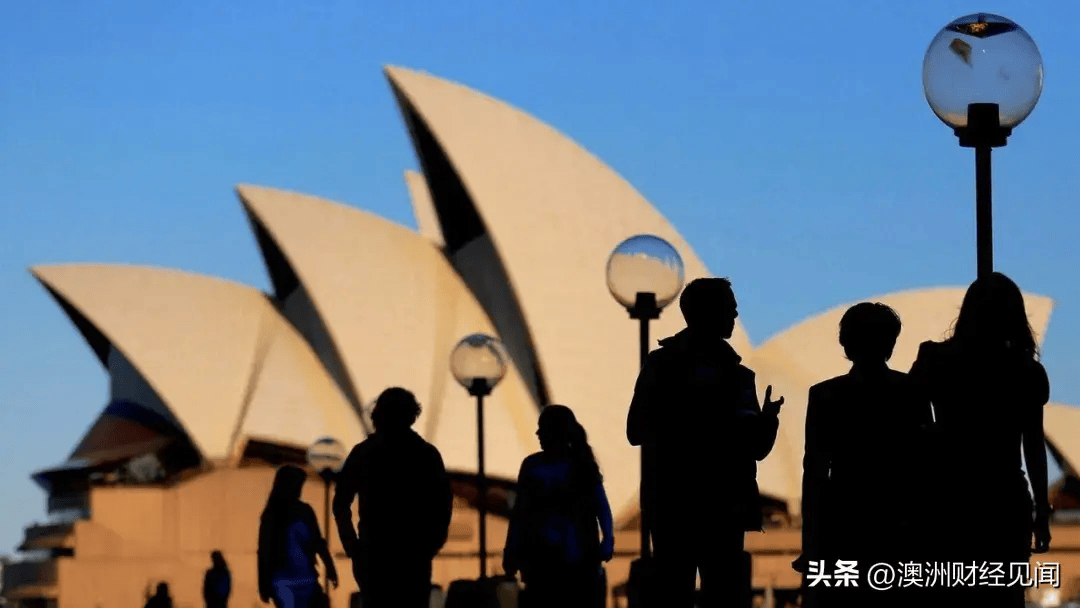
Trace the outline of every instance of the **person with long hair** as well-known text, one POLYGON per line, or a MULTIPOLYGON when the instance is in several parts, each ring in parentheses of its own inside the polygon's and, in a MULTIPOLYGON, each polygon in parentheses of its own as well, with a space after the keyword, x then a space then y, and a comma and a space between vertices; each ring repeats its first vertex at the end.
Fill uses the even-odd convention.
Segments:
MULTIPOLYGON (((937 512, 939 524, 929 561, 987 564, 1004 570, 1004 582, 1011 580, 1010 563, 1028 563, 1031 553, 1047 552, 1050 543, 1047 465, 1044 442, 1043 407, 1049 400, 1049 379, 1039 360, 1034 333, 1029 323, 1022 293, 1015 283, 997 271, 975 281, 966 292, 951 337, 941 342, 923 342, 909 375, 918 388, 932 402, 938 441, 936 466, 926 490, 927 507, 937 512), (1022 463, 1026 463, 1028 480, 1023 475, 1022 463)), ((1024 607, 1023 585, 990 586, 976 583, 972 586, 953 586, 940 592, 962 605, 1024 607)))
POLYGON ((882 303, 863 302, 850 307, 840 319, 839 342, 852 366, 846 374, 820 382, 809 389, 806 422, 802 490, 802 556, 793 563, 794 569, 807 575, 833 573, 836 560, 856 561, 859 578, 853 585, 819 586, 805 589, 807 604, 831 606, 901 605, 898 591, 872 590, 866 576, 871 565, 883 562, 896 563, 910 555, 906 545, 917 528, 915 505, 908 500, 916 486, 921 467, 912 466, 912 454, 920 451, 923 432, 933 421, 929 402, 919 397, 906 374, 888 367, 902 323, 893 309, 882 303))
POLYGON ((266 505, 261 515, 257 553, 259 594, 263 602, 273 602, 276 608, 313 608, 322 596, 316 568, 316 556, 321 557, 329 579, 336 589, 338 585, 337 571, 326 541, 321 534, 315 514, 310 506, 301 500, 301 493, 308 474, 296 465, 284 465, 278 469, 266 505))
POLYGON ((513 576, 520 572, 526 587, 522 600, 532 606, 593 607, 603 601, 602 562, 612 559, 614 548, 613 517, 603 484, 603 478, 584 429, 569 408, 561 405, 547 405, 540 414, 537 434, 542 450, 525 458, 520 468, 516 499, 512 510, 504 553, 503 566, 506 575, 513 576))

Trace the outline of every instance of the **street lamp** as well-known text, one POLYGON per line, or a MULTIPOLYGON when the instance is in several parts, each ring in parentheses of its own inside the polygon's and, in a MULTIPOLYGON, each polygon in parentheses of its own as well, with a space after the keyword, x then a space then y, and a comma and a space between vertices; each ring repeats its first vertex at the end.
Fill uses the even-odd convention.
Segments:
POLYGON ((479 554, 480 578, 487 578, 486 566, 487 548, 486 540, 487 484, 484 465, 484 433, 483 400, 501 380, 505 374, 509 358, 506 349, 499 340, 491 336, 477 333, 465 337, 454 348, 450 357, 450 367, 454 378, 476 398, 477 408, 477 431, 478 461, 477 484, 479 523, 479 554))
POLYGON ((993 271, 991 180, 991 148, 1005 146, 1009 135, 1033 110, 1041 94, 1043 85, 1043 68, 1041 56, 1033 40, 1019 25, 1003 17, 982 12, 959 18, 945 26, 930 43, 923 62, 923 86, 928 103, 938 118, 953 129, 961 146, 975 149, 976 187, 977 261, 978 277, 984 277, 993 271))
MULTIPOLYGON (((308 449, 306 453, 306 459, 308 464, 317 471, 324 482, 324 536, 329 546, 330 540, 331 503, 330 489, 332 481, 344 462, 346 455, 345 447, 337 440, 331 437, 324 437, 315 441, 308 449)), ((327 567, 325 585, 325 590, 328 598, 330 590, 329 570, 327 567)))
MULTIPOLYGON (((678 296, 684 284, 684 268, 682 260, 675 248, 666 241, 653 235, 636 235, 622 242, 612 252, 607 262, 606 275, 609 290, 617 302, 626 308, 631 318, 639 321, 640 341, 640 367, 644 366, 649 350, 649 321, 659 317, 662 310, 678 296)), ((641 527, 641 556, 646 559, 650 557, 649 531, 644 512, 642 508, 641 527)), ((641 455, 642 460, 640 497, 644 497, 646 484, 646 446, 642 444, 641 455)))

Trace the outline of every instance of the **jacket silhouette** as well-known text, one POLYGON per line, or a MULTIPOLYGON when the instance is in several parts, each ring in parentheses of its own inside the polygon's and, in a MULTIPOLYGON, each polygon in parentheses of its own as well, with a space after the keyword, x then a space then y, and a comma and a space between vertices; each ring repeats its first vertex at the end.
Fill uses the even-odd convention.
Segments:
POLYGON ((353 562, 353 569, 365 608, 427 606, 430 593, 432 560, 447 541, 453 501, 449 478, 438 450, 410 428, 420 414, 420 407, 411 393, 402 388, 391 388, 380 394, 372 415, 376 432, 353 448, 338 475, 333 508, 343 546, 353 562), (358 498, 359 527, 353 525, 352 504, 358 498))
POLYGON ((778 412, 784 400, 771 401, 771 386, 767 388, 765 409, 758 402, 754 373, 741 363, 741 358, 727 342, 733 331, 738 308, 729 280, 710 278, 693 280, 680 295, 680 306, 688 328, 660 342, 660 348, 650 353, 638 377, 626 424, 629 443, 642 446, 643 472, 641 506, 654 546, 657 579, 650 592, 650 605, 683 608, 694 606, 695 573, 700 570, 704 606, 711 607, 749 601, 750 573, 744 547, 744 532, 762 530, 762 509, 756 477, 758 464, 773 448, 778 428, 778 412))
POLYGON ((813 561, 815 574, 836 575, 838 560, 857 562, 858 579, 829 588, 819 583, 817 589, 807 589, 807 599, 816 594, 819 606, 898 605, 896 591, 872 590, 866 576, 873 563, 911 561, 925 530, 923 503, 916 499, 928 467, 934 464, 927 456, 925 434, 933 421, 929 401, 919 395, 907 374, 890 369, 887 364, 902 326, 894 310, 880 303, 862 303, 849 308, 840 322, 840 342, 853 366, 848 373, 811 386, 808 397, 802 489, 802 555, 795 568, 807 574, 813 561))
POLYGON ((231 590, 231 576, 221 551, 213 551, 211 555, 212 567, 205 572, 203 587, 203 596, 206 608, 226 608, 231 590))

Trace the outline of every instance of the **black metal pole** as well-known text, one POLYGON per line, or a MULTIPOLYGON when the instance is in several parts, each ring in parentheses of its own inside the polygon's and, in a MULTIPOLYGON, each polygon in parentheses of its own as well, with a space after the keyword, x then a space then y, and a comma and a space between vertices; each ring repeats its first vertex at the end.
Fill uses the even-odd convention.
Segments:
MULTIPOLYGON (((639 343, 640 363, 639 370, 643 369, 649 352, 649 326, 650 320, 647 315, 642 315, 639 321, 639 343)), ((651 556, 650 535, 650 530, 646 516, 646 510, 642 503, 641 508, 641 523, 640 527, 641 537, 641 557, 648 560, 651 556)), ((641 483, 639 492, 643 498, 645 490, 649 482, 646 454, 649 448, 644 442, 641 447, 641 483)))
MULTIPOLYGON (((331 508, 330 502, 331 498, 330 484, 333 473, 332 469, 324 469, 320 472, 324 482, 324 537, 326 541, 331 560, 333 560, 333 554, 330 548, 330 530, 331 508)), ((329 602, 330 591, 329 564, 324 564, 325 577, 324 586, 324 590, 329 602)))
POLYGON ((1001 127, 999 107, 997 103, 973 103, 968 105, 968 120, 966 126, 954 129, 961 147, 975 148, 976 207, 977 271, 978 278, 984 278, 993 272, 993 253, 991 157, 992 148, 1005 146, 1011 131, 1011 127, 1001 127))
MULTIPOLYGON (((650 292, 637 292, 635 304, 628 309, 631 318, 639 320, 639 371, 644 368, 649 353, 649 322, 653 319, 659 318, 661 310, 657 305, 655 294, 650 292)), ((651 558, 650 535, 650 528, 648 524, 644 499, 650 483, 651 483, 648 464, 651 452, 647 442, 643 442, 641 448, 641 474, 639 490, 641 521, 640 529, 641 533, 641 558, 646 559, 651 558)))
POLYGON ((977 234, 977 274, 979 278, 984 278, 993 272, 993 243, 992 212, 991 147, 987 145, 980 145, 975 148, 976 182, 976 212, 977 234))
POLYGON ((477 483, 478 501, 477 505, 479 517, 479 556, 480 578, 487 578, 486 565, 487 550, 486 535, 487 495, 487 483, 485 471, 484 442, 483 392, 476 392, 477 402, 478 471, 477 483))

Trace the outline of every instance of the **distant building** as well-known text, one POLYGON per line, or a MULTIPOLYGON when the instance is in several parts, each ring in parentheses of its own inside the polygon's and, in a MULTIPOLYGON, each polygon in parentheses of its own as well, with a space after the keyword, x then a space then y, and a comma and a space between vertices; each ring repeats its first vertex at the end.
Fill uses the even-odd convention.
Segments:
MULTIPOLYGON (((515 364, 487 402, 487 473, 491 475, 489 549, 500 551, 517 469, 523 457, 539 449, 534 433, 539 410, 550 402, 570 405, 590 434, 618 520, 617 559, 607 566, 610 586, 623 584, 638 547, 638 452, 624 440, 625 416, 638 366, 637 331, 607 292, 602 269, 612 247, 631 235, 649 232, 670 241, 684 257, 687 279, 713 275, 667 221, 622 178, 572 141, 516 109, 464 87, 410 70, 388 67, 387 74, 424 172, 405 174, 419 228, 417 233, 360 210, 304 195, 253 186, 237 188, 273 284, 273 294, 219 279, 166 269, 113 265, 37 266, 32 271, 86 340, 111 378, 107 405, 67 459, 32 476, 48 495, 49 523, 27 527, 19 563, 4 564, 2 596, 22 607, 90 608, 139 605, 158 581, 167 581, 177 606, 197 605, 212 550, 222 551, 233 575, 233 605, 257 603, 255 557, 258 520, 277 465, 304 462, 305 448, 324 435, 354 445, 371 430, 365 407, 388 385, 412 389, 425 409, 415 429, 440 449, 454 478, 457 501, 450 541, 436 562, 434 579, 445 587, 452 579, 476 576, 475 403, 449 374, 449 352, 458 339, 474 331, 500 335, 515 364)), ((788 564, 799 551, 799 500, 806 388, 847 368, 836 339, 840 307, 800 324, 755 349, 740 324, 731 343, 758 373, 760 392, 770 383, 786 398, 776 448, 760 467, 759 484, 768 501, 769 533, 748 535, 758 590, 793 591, 800 581, 788 564)), ((910 364, 919 341, 940 337, 952 320, 963 291, 952 287, 876 297, 897 309, 905 323, 893 360, 898 369, 910 364)), ((1046 431, 1068 479, 1079 480, 1069 462, 1078 462, 1080 416, 1074 408, 1050 406, 1046 431)), ((330 533, 343 581, 332 601, 340 607, 355 588, 334 531, 330 533)), ((1032 324, 1042 339, 1052 306, 1048 298, 1027 296, 1032 324)), ((655 337, 670 336, 684 327, 674 308, 651 325, 655 337)), ((1080 548, 1080 528, 1054 528, 1055 547, 1080 548)), ((322 518, 322 483, 313 474, 304 496, 322 518)))

